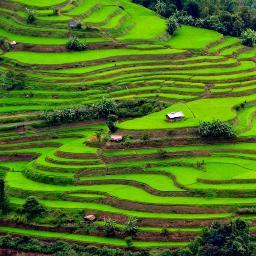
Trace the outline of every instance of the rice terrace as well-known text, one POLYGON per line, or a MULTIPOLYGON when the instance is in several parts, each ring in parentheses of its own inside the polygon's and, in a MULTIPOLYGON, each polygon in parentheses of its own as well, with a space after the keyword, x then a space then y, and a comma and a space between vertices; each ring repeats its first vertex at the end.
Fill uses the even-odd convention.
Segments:
POLYGON ((29 237, 44 241, 63 241, 80 245, 138 251, 175 249, 184 248, 214 222, 229 223, 238 218, 250 222, 250 234, 256 233, 256 13, 256 4, 252 0, 250 7, 255 18, 238 33, 218 30, 205 25, 208 16, 192 17, 189 8, 203 1, 184 1, 184 10, 174 10, 171 15, 163 14, 162 8, 172 1, 154 1, 154 7, 145 5, 146 1, 108 0, 0 0, 0 147, 0 206, 2 210, 0 221, 0 237, 29 237))

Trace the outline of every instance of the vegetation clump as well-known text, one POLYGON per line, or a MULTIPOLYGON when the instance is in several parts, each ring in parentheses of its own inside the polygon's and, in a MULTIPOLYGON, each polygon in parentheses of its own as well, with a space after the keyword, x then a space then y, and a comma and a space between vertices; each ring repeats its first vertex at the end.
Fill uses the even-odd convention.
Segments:
POLYGON ((88 120, 94 120, 103 118, 107 118, 109 115, 117 113, 116 102, 104 99, 103 100, 95 104, 91 105, 86 105, 81 107, 69 108, 61 110, 46 111, 42 114, 42 118, 44 119, 47 124, 52 125, 60 125, 60 124, 76 122, 88 120))
POLYGON ((199 130, 198 130, 201 137, 208 138, 232 138, 236 137, 235 133, 232 126, 220 120, 215 120, 211 122, 201 122, 199 126, 199 130))
POLYGON ((249 0, 241 1, 237 0, 231 1, 221 1, 217 2, 213 0, 202 1, 188 0, 181 1, 171 0, 151 0, 147 1, 143 0, 133 0, 133 2, 138 3, 155 11, 159 14, 167 18, 174 15, 180 24, 190 25, 215 30, 226 35, 236 36, 239 37, 244 30, 248 28, 255 30, 256 28, 256 19, 255 4, 249 0))
POLYGON ((26 216, 28 220, 31 220, 42 215, 45 211, 45 209, 39 202, 37 198, 33 196, 29 196, 24 203, 22 207, 21 212, 26 216))
POLYGON ((88 48, 87 44, 83 42, 79 41, 79 39, 77 37, 73 36, 72 36, 67 43, 66 46, 67 49, 75 51, 82 51, 88 48))
POLYGON ((6 90, 20 90, 25 88, 26 82, 26 75, 22 73, 17 73, 13 71, 8 71, 4 73, 3 73, 1 77, 2 81, 2 88, 6 90))
POLYGON ((173 16, 171 16, 167 21, 167 32, 171 35, 173 35, 179 26, 177 19, 173 16))
POLYGON ((35 11, 31 10, 27 8, 26 10, 27 14, 27 24, 31 24, 35 23, 36 19, 36 16, 35 11))
POLYGON ((243 45, 250 47, 253 47, 256 42, 256 31, 253 30, 248 28, 244 31, 243 32, 241 36, 243 45))

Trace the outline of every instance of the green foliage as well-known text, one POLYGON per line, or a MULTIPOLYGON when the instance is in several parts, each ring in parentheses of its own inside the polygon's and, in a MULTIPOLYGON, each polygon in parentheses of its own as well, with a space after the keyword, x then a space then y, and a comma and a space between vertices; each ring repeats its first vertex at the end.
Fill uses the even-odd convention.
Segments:
POLYGON ((113 133, 117 131, 117 128, 114 122, 110 120, 107 120, 106 124, 110 132, 113 133))
POLYGON ((6 90, 20 90, 25 88, 26 82, 26 75, 22 73, 18 73, 11 71, 7 71, 7 72, 2 74, 1 79, 2 77, 2 88, 6 90))
POLYGON ((178 22, 174 16, 171 16, 167 21, 167 32, 171 35, 173 35, 177 29, 179 25, 178 22))
MULTIPOLYGON (((46 242, 42 242, 36 239, 33 239, 26 236, 18 237, 4 236, 0 237, 0 247, 3 248, 15 249, 20 251, 33 252, 55 255, 65 255, 66 252, 70 251, 76 255, 104 256, 108 255, 115 256, 188 256, 246 256, 255 256, 255 243, 253 239, 253 235, 250 235, 248 223, 242 220, 238 219, 226 224, 214 223, 210 228, 204 229, 202 235, 197 238, 189 244, 187 248, 176 250, 156 251, 152 253, 144 250, 136 252, 132 252, 124 250, 116 249, 101 248, 86 246, 75 245, 69 242, 69 243, 58 241, 46 242)), ((133 246, 132 237, 126 237, 125 240, 128 248, 133 246)))
POLYGON ((122 118, 133 117, 138 117, 146 115, 150 113, 159 111, 168 106, 166 105, 168 104, 157 101, 149 99, 141 99, 137 100, 130 100, 117 102, 118 114, 118 116, 122 118))
POLYGON ((167 228, 163 228, 161 231, 161 233, 164 237, 168 237, 170 233, 167 228))
POLYGON ((95 107, 97 111, 97 116, 98 114, 99 118, 106 118, 110 115, 114 115, 118 112, 116 103, 114 101, 103 98, 101 101, 95 104, 95 107))
POLYGON ((11 49, 11 45, 10 45, 9 41, 4 38, 0 38, 0 48, 1 48, 5 51, 9 51, 11 49))
POLYGON ((125 239, 127 247, 130 248, 133 246, 132 238, 130 237, 126 237, 125 239))
POLYGON ((126 223, 124 229, 124 233, 125 235, 133 237, 137 235, 138 229, 138 220, 135 218, 129 218, 126 223))
POLYGON ((180 256, 185 255, 190 256, 213 255, 219 256, 220 255, 227 256, 231 255, 242 256, 250 256, 255 255, 255 247, 251 241, 251 236, 249 232, 249 227, 247 223, 242 220, 238 219, 228 224, 215 223, 208 229, 204 229, 202 236, 193 241, 186 250, 181 250, 175 255, 180 256))
POLYGON ((146 142, 147 140, 148 142, 150 138, 150 134, 148 133, 144 133, 142 137, 142 140, 146 142))
POLYGON ((164 16, 166 13, 167 6, 166 3, 160 0, 157 0, 157 2, 154 8, 156 12, 160 15, 164 16))
POLYGON ((105 234, 105 235, 110 237, 111 236, 115 236, 115 233, 117 230, 116 224, 115 220, 108 218, 110 219, 106 219, 104 222, 104 228, 103 226, 105 234))
POLYGON ((190 15, 194 18, 199 18, 200 16, 200 8, 199 3, 196 2, 198 1, 194 1, 195 0, 191 1, 188 1, 186 4, 185 8, 189 15, 190 15))
POLYGON ((35 23, 36 19, 36 15, 34 11, 27 8, 26 7, 27 17, 27 21, 26 19, 27 23, 27 24, 31 24, 35 23))
POLYGON ((68 108, 68 109, 49 111, 42 113, 41 117, 45 120, 47 124, 52 125, 59 125, 65 123, 69 123, 82 121, 89 120, 94 120, 103 118, 107 118, 109 115, 113 114, 117 114, 117 110, 115 102, 114 102, 110 100, 103 99, 103 100, 95 104, 91 105, 86 105, 82 107, 68 108))
POLYGON ((22 206, 22 210, 21 208, 22 213, 26 216, 28 220, 31 220, 42 215, 45 211, 44 207, 40 204, 36 197, 32 196, 29 196, 26 200, 22 206))
POLYGON ((134 0, 132 1, 143 5, 154 10, 159 14, 167 18, 174 15, 176 18, 179 24, 191 25, 215 30, 226 35, 236 36, 240 36, 243 31, 248 28, 256 30, 256 15, 255 6, 249 1, 230 0, 226 1, 222 1, 208 0, 204 1, 192 0, 186 0, 182 1, 178 0, 151 0, 147 1, 143 0, 134 0))
POLYGON ((60 9, 56 7, 53 7, 52 10, 53 15, 56 16, 60 15, 60 9))
POLYGON ((168 152, 162 149, 158 150, 158 155, 159 159, 166 159, 168 156, 168 152))
POLYGON ((72 36, 67 43, 66 46, 67 49, 76 51, 80 51, 84 50, 88 48, 87 44, 80 41, 79 40, 77 37, 73 36, 72 36))
POLYGON ((243 31, 241 36, 243 45, 250 47, 253 47, 256 42, 256 31, 255 31, 251 29, 245 29, 247 30, 243 31))
POLYGON ((74 178, 70 177, 59 176, 49 175, 41 175, 38 173, 34 171, 28 169, 24 171, 24 175, 28 178, 34 181, 39 182, 45 183, 47 184, 62 185, 73 184, 74 182, 74 178))
POLYGON ((232 126, 222 121, 218 120, 215 120, 211 122, 201 122, 199 128, 199 133, 201 137, 210 138, 232 138, 236 137, 235 132, 234 134, 233 128, 232 126))
POLYGON ((4 178, 0 178, 0 209, 3 214, 6 214, 8 212, 9 208, 9 204, 8 199, 6 193, 5 183, 4 178))

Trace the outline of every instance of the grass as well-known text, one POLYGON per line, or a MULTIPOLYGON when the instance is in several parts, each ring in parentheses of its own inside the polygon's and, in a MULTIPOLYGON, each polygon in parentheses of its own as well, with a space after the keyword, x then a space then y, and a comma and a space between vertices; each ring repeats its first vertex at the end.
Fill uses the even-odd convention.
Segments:
POLYGON ((174 48, 179 49, 200 49, 205 48, 210 44, 222 38, 222 35, 214 31, 184 25, 183 24, 171 38, 168 42, 169 45, 174 48), (203 36, 197 36, 201 34, 203 36))
MULTIPOLYGON (((123 247, 126 247, 126 243, 125 240, 123 240, 116 238, 110 238, 94 236, 65 233, 64 233, 48 231, 44 231, 24 229, 19 228, 3 227, 4 226, 0 227, 0 231, 3 233, 15 234, 19 235, 37 237, 37 238, 52 239, 62 239, 75 242, 90 244, 107 245, 123 247)), ((140 248, 153 247, 171 247, 184 246, 188 243, 184 242, 151 242, 137 241, 133 241, 133 246, 140 248)))
MULTIPOLYGON (((1 18, 0 36, 10 41, 15 40, 18 44, 9 52, 0 51, 2 62, 0 71, 5 73, 8 69, 26 74, 26 88, 22 90, 0 90, 0 143, 1 175, 4 175, 11 204, 15 208, 23 204, 27 196, 36 195, 45 207, 61 209, 65 212, 73 211, 86 212, 102 216, 110 214, 139 218, 143 226, 138 229, 144 232, 162 232, 163 227, 175 226, 167 230, 184 234, 185 241, 189 232, 200 232, 203 221, 234 219, 237 208, 255 206, 255 160, 256 145, 253 138, 256 134, 255 101, 255 50, 244 47, 237 38, 225 37, 214 31, 182 25, 171 38, 166 32, 166 20, 149 10, 128 0, 105 1, 93 0, 81 0, 78 5, 62 0, 8 0, 9 11, 4 6, 0 8, 1 18), (103 97, 120 101, 152 99, 167 105, 167 109, 137 118, 119 121, 117 133, 130 134, 134 137, 130 144, 115 145, 115 149, 92 147, 85 143, 99 128, 108 131, 104 120, 97 120, 100 124, 81 123, 52 127, 41 127, 40 112, 49 109, 60 109, 96 103, 103 97), (236 142, 223 142, 198 145, 197 138, 190 138, 189 128, 176 137, 171 133, 167 135, 161 129, 175 129, 197 127, 201 121, 210 121, 214 119, 232 122, 239 137, 236 142), (64 46, 70 34, 67 23, 72 20, 82 21, 82 29, 75 29, 71 32, 78 37, 80 41, 88 43, 89 49, 79 52, 65 50, 64 46), (165 115, 173 111, 184 111, 185 118, 182 122, 170 123, 165 120, 165 115), (36 11, 37 21, 32 25, 26 25, 25 6, 36 11), (158 138, 165 141, 140 144, 140 139, 152 129, 150 139, 158 138), (170 153, 171 157, 160 159, 159 154, 160 149, 170 153), (60 7, 60 15, 52 16, 52 7, 60 7), (247 101, 246 108, 236 111, 235 107, 247 101), (19 133, 24 124, 27 131, 19 133), (31 171, 30 175, 24 172, 27 168, 31 171), (200 162, 204 162, 203 168, 199 168, 200 162), (138 143, 134 150, 134 140, 138 143), (65 181, 69 185, 59 185, 65 181), (182 145, 192 139, 187 145, 182 145)), ((0 227, 1 232, 52 239, 62 239, 89 244, 125 247, 127 243, 122 239, 62 232, 44 231, 6 227, 0 227)), ((135 247, 181 247, 187 243, 166 242, 164 238, 160 241, 132 241, 135 247)), ((152 108, 150 102, 142 110, 138 108, 133 112, 146 112, 152 108)), ((254 215, 243 218, 255 219, 254 215)))
POLYGON ((173 183, 173 181, 169 178, 163 175, 151 174, 125 174, 123 175, 110 175, 98 177, 83 177, 79 180, 83 181, 94 180, 92 181, 105 180, 103 181, 112 180, 135 181, 149 186, 154 189, 161 191, 181 191, 181 189, 177 188, 173 183))
POLYGON ((115 57, 134 55, 147 55, 152 56, 155 54, 173 54, 182 53, 182 50, 174 49, 147 50, 143 51, 130 49, 111 49, 109 50, 91 50, 80 52, 75 52, 69 53, 71 52, 57 53, 39 53, 33 52, 29 53, 24 51, 16 52, 9 52, 5 54, 5 57, 22 63, 29 64, 34 65, 32 64, 45 65, 55 65, 69 63, 74 63, 78 62, 85 61, 97 60, 106 58, 115 57))
MULTIPOLYGON (((121 214, 132 217, 141 218, 172 219, 178 220, 193 219, 218 219, 227 218, 231 217, 231 213, 221 213, 207 214, 209 213, 201 214, 191 214, 181 213, 183 214, 175 213, 164 213, 160 212, 160 213, 141 211, 130 210, 126 210, 102 204, 89 202, 79 202, 65 201, 57 200, 59 201, 49 200, 40 200, 44 205, 51 208, 74 209, 86 209, 90 210, 107 212, 112 213, 121 214)), ((21 205, 25 200, 20 198, 11 197, 11 204, 21 205)))
POLYGON ((162 111, 151 114, 144 117, 126 121, 119 124, 118 123, 118 127, 122 129, 138 130, 163 129, 167 129, 198 126, 200 121, 210 121, 214 119, 219 119, 225 121, 231 120, 236 117, 236 113, 233 109, 234 106, 246 100, 249 101, 254 99, 254 96, 249 96, 247 97, 219 98, 203 99, 193 101, 186 103, 177 103, 162 111), (185 115, 185 120, 183 121, 172 123, 166 121, 165 115, 176 111, 182 111, 185 115))
POLYGON ((48 7, 53 6, 64 3, 67 1, 65 0, 35 0, 37 1, 33 0, 34 1, 26 0, 12 0, 13 2, 17 2, 23 4, 36 7, 48 7))

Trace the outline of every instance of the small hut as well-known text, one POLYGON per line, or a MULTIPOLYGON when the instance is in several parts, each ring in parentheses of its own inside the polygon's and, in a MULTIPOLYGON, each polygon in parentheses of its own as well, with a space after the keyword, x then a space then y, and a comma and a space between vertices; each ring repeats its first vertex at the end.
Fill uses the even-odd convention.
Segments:
POLYGON ((84 216, 84 221, 87 222, 93 222, 97 220, 96 216, 94 215, 88 215, 84 216))
POLYGON ((68 26, 69 24, 69 28, 73 29, 78 27, 79 23, 80 22, 74 21, 70 21, 72 22, 69 22, 68 26))
POLYGON ((121 142, 123 140, 123 136, 121 135, 111 135, 111 139, 110 137, 111 142, 121 142))
POLYGON ((167 121, 172 122, 179 121, 183 120, 185 116, 183 112, 179 111, 181 112, 172 112, 166 115, 166 117, 167 121))
POLYGON ((18 43, 15 41, 11 41, 10 44, 12 46, 14 46, 18 43))

